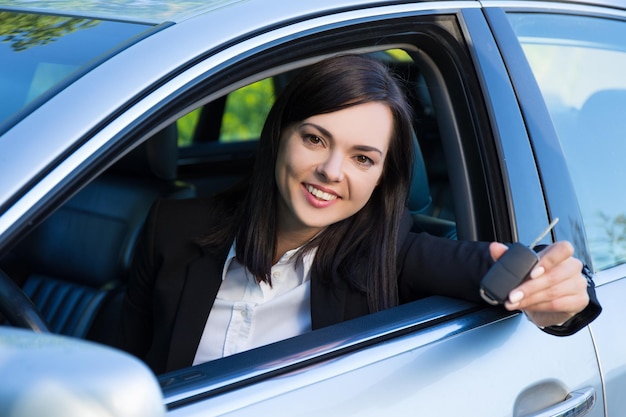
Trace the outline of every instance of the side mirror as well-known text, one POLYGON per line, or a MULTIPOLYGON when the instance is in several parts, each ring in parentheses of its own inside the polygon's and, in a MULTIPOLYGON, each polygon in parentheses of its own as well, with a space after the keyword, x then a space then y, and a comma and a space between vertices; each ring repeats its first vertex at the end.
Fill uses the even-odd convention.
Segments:
POLYGON ((44 416, 57 417, 82 417, 86 416, 109 417, 143 416, 157 417, 166 415, 161 389, 156 378, 146 365, 132 356, 112 348, 81 340, 52 334, 40 334, 26 330, 8 327, 0 327, 0 375, 4 375, 0 383, 0 415, 8 417, 44 416))

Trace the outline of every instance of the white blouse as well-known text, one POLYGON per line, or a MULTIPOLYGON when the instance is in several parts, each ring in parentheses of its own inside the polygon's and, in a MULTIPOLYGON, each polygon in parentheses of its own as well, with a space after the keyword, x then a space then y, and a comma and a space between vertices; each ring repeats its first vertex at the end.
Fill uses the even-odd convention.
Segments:
POLYGON ((235 259, 235 246, 233 242, 224 266, 221 285, 205 326, 193 363, 195 365, 244 351, 311 331, 310 298, 310 272, 315 250, 310 251, 303 256, 298 263, 296 253, 299 248, 287 251, 271 269, 272 287, 265 282, 257 283, 253 276, 235 259))

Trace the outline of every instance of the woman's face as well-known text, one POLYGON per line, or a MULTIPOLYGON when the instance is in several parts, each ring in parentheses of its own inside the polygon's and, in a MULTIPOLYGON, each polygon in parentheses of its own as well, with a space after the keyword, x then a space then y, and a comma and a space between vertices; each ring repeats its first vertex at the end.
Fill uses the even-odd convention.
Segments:
POLYGON ((381 176, 393 128, 393 116, 387 105, 379 102, 369 102, 330 113, 313 116, 290 126, 282 133, 276 162, 275 175, 280 197, 279 202, 278 222, 279 232, 296 232, 313 235, 327 226, 345 219, 359 211, 368 201, 381 176))

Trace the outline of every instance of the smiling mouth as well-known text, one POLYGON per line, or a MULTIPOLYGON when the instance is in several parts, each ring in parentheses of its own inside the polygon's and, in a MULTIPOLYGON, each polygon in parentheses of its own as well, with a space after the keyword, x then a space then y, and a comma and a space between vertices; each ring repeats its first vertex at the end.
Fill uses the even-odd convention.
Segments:
POLYGON ((337 195, 331 194, 318 189, 310 185, 306 185, 306 188, 308 192, 318 199, 326 201, 331 201, 337 199, 337 195))

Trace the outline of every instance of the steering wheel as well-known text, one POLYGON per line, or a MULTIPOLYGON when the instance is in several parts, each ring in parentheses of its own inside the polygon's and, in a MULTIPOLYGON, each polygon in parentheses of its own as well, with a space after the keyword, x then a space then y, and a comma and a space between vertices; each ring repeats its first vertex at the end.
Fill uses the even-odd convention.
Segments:
POLYGON ((32 330, 38 333, 49 333, 50 331, 44 319, 34 304, 22 290, 7 274, 0 270, 0 311, 11 325, 32 330))

